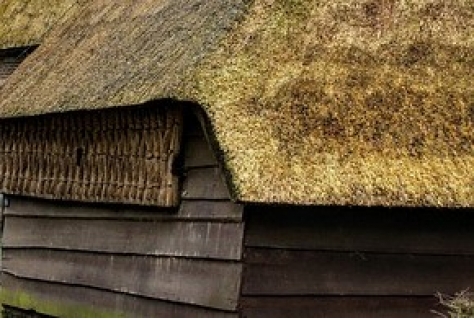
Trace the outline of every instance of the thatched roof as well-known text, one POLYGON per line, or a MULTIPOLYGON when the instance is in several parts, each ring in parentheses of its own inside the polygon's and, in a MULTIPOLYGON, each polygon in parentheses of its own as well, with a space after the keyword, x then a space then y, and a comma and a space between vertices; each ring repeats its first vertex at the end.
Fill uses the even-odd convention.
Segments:
POLYGON ((452 206, 474 207, 474 87, 471 82, 474 71, 474 0, 325 0, 166 0, 162 1, 136 0, 131 4, 97 1, 74 14, 66 25, 57 29, 8 81, 0 97, 0 112, 3 117, 22 116, 79 109, 93 109, 135 104, 167 97, 198 102, 205 109, 212 123, 237 199, 248 202, 351 205, 452 206))
POLYGON ((67 18, 69 12, 79 6, 84 0, 2 0, 0 3, 0 49, 36 45, 40 43, 43 37, 52 27, 63 19, 67 18))

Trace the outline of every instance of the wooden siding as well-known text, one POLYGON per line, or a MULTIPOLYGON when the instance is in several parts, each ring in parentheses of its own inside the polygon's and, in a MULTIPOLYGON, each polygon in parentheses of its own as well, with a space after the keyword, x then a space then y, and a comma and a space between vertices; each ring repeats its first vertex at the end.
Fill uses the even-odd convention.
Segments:
POLYGON ((4 289, 11 297, 3 296, 4 303, 16 307, 30 307, 39 312, 57 316, 77 315, 84 311, 89 314, 155 317, 214 317, 234 317, 238 315, 238 302, 242 272, 241 262, 243 239, 243 206, 232 203, 219 168, 197 120, 185 117, 184 150, 181 173, 183 199, 178 209, 141 208, 136 206, 107 205, 101 206, 68 202, 58 202, 20 197, 11 197, 11 205, 5 211, 3 270, 2 277, 4 289), (195 184, 202 185, 202 191, 195 184))
POLYGON ((243 317, 277 316, 352 317, 423 317, 436 316, 431 310, 441 310, 435 296, 437 292, 451 294, 474 286, 474 215, 468 210, 357 208, 304 208, 254 206, 246 209, 246 227, 241 307, 243 317))

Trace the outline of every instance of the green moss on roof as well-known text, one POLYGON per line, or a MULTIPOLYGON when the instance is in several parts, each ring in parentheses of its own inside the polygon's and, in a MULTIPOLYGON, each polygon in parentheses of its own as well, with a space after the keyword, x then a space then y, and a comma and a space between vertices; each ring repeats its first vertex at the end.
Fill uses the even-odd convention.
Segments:
POLYGON ((0 49, 15 47, 35 45, 39 44, 46 33, 63 18, 67 18, 68 12, 78 6, 81 0, 2 0, 0 3, 0 49))
POLYGON ((209 114, 239 201, 310 204, 474 207, 474 89, 471 83, 474 72, 474 1, 470 0, 363 0, 256 0, 252 2, 226 1, 162 1, 158 3, 142 0, 131 5, 98 3, 71 18, 68 25, 57 30, 8 82, 0 99, 2 116, 30 115, 84 108, 90 109, 142 103, 148 100, 170 97, 199 102, 209 114))

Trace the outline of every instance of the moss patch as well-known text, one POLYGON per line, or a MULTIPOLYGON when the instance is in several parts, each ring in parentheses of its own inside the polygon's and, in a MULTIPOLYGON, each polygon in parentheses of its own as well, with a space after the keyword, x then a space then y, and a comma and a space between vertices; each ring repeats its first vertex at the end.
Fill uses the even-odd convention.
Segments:
POLYGON ((58 317, 79 317, 83 318, 96 317, 128 317, 124 314, 119 312, 93 308, 85 305, 64 303, 56 301, 47 300, 25 292, 14 290, 8 290, 3 287, 0 291, 0 302, 17 308, 28 310, 33 310, 40 313, 58 317))

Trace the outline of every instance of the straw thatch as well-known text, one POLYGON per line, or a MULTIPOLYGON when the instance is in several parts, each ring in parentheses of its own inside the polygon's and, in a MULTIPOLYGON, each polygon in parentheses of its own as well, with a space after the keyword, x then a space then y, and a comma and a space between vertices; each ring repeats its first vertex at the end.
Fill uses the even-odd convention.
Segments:
POLYGON ((0 3, 0 49, 16 47, 36 45, 40 43, 44 35, 56 24, 62 20, 67 19, 69 12, 79 7, 84 0, 2 0, 0 3))
POLYGON ((238 199, 243 201, 306 204, 440 206, 474 206, 474 88, 471 83, 474 72, 474 1, 470 0, 299 0, 205 1, 201 0, 153 1, 140 0, 127 5, 98 1, 75 14, 65 26, 54 31, 44 44, 8 81, 0 98, 0 109, 4 117, 83 109, 92 109, 132 104, 167 97, 198 102, 204 107, 210 118, 238 199))

